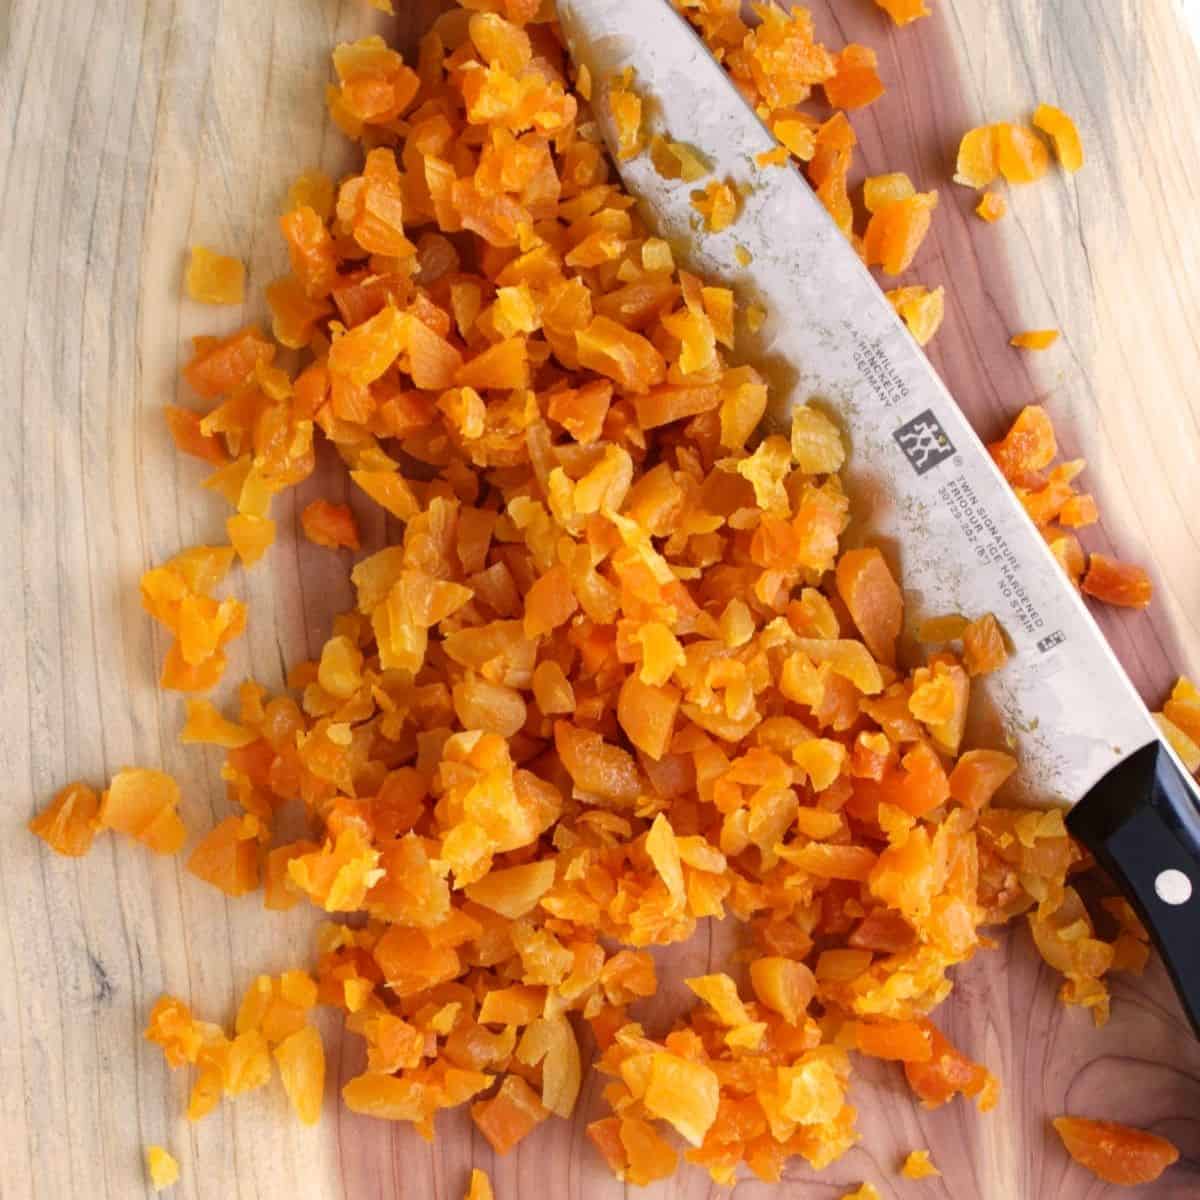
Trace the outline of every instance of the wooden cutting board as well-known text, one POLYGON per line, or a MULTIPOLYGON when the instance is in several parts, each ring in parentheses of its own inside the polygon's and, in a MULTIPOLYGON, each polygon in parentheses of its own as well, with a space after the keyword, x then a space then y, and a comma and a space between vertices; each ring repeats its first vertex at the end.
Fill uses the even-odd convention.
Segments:
MULTIPOLYGON (((200 241, 247 260, 254 299, 285 262, 273 225, 287 178, 313 163, 336 171, 348 161, 321 101, 331 43, 392 25, 358 0, 126 0, 124 4, 15 1, 0 21, 8 52, 0 79, 0 158, 4 197, 0 273, 11 316, 0 357, 7 434, 0 443, 0 776, 6 781, 0 895, 0 1198, 126 1198, 143 1194, 142 1145, 162 1142, 181 1159, 185 1200, 459 1199, 472 1163, 491 1170, 500 1200, 605 1200, 622 1195, 581 1136, 600 1108, 597 1079, 589 1079, 573 1122, 550 1124, 501 1162, 462 1117, 444 1117, 433 1146, 403 1128, 356 1118, 337 1105, 339 1083, 357 1071, 360 1051, 326 1027, 332 1062, 323 1124, 307 1131, 290 1118, 277 1083, 191 1126, 181 1118, 188 1081, 139 1036, 148 1008, 163 990, 188 998, 201 1016, 228 1021, 251 975, 307 961, 312 914, 267 915, 252 897, 234 903, 127 840, 104 838, 85 861, 55 858, 22 825, 68 778, 104 779, 124 764, 160 765, 182 780, 188 826, 200 831, 227 813, 217 753, 177 743, 182 704, 152 686, 164 645, 137 603, 136 576, 183 546, 222 537, 220 505, 197 490, 202 468, 173 454, 161 416, 191 334, 235 327, 247 316, 180 300, 185 246, 200 241)), ((877 48, 889 95, 854 120, 870 170, 904 169, 943 200, 911 280, 948 286, 948 319, 930 354, 983 436, 994 437, 1022 405, 1037 399, 1052 411, 1068 454, 1085 456, 1105 520, 1087 542, 1146 563, 1156 577, 1157 597, 1148 614, 1100 614, 1122 660, 1148 701, 1156 704, 1178 671, 1200 672, 1200 190, 1200 66, 1183 7, 1171 0, 932 0, 935 16, 898 31, 866 0, 817 0, 818 34, 833 45, 857 39, 877 48), (981 121, 1025 117, 1039 100, 1060 104, 1081 122, 1088 168, 1012 193, 1010 216, 991 227, 971 215, 973 196, 949 183, 958 135, 981 121), (1039 357, 1008 349, 1010 332, 1045 325, 1063 329, 1061 344, 1039 357)), ((986 1119, 958 1103, 931 1115, 914 1106, 895 1069, 861 1069, 851 1097, 861 1110, 862 1145, 820 1177, 795 1166, 782 1187, 740 1182, 738 1200, 792 1195, 832 1199, 868 1179, 886 1196, 970 1200, 1094 1200, 1119 1194, 1074 1167, 1047 1132, 1046 1118, 1064 1111, 1149 1125, 1181 1146, 1185 1161, 1139 1195, 1171 1200, 1200 1196, 1200 1054, 1156 962, 1141 979, 1118 980, 1108 1028, 1056 1003, 1054 982, 1020 929, 958 973, 956 994, 937 1015, 953 1039, 997 1070, 1006 1085, 1000 1107, 986 1119), (913 1147, 930 1147, 945 1177, 915 1185, 896 1178, 897 1162, 913 1147)), ((317 495, 342 498, 345 480, 326 472, 276 506, 283 537, 268 566, 237 582, 252 617, 228 674, 278 685, 282 666, 319 648, 330 615, 350 602, 344 562, 294 539, 299 508, 317 495)), ((666 958, 668 981, 647 1022, 663 1019, 682 977, 705 969, 711 944, 704 933, 666 958)), ((691 1169, 644 1195, 681 1200, 723 1194, 691 1169)), ((386 536, 377 512, 359 511, 372 538, 386 536)), ((399 28, 421 19, 406 0, 399 28)))

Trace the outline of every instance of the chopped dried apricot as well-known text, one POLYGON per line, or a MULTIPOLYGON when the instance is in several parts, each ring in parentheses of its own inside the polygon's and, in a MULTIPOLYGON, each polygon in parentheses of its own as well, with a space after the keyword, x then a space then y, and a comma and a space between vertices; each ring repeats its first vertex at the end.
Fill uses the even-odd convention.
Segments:
POLYGON ((896 24, 902 26, 921 17, 928 16, 930 11, 925 5, 924 0, 875 0, 879 7, 885 10, 896 24))
POLYGON ((641 98, 632 87, 632 73, 628 72, 623 76, 615 78, 609 82, 607 94, 609 109, 617 134, 619 159, 630 159, 640 153, 643 147, 642 123, 643 119, 643 106, 641 98))
POLYGON ((257 887, 259 863, 258 845, 259 825, 257 818, 250 816, 230 816, 220 823, 204 837, 192 852, 187 865, 189 872, 212 884, 231 896, 240 896, 257 887))
POLYGON ((740 208, 740 200, 734 187, 728 182, 715 180, 710 182, 704 190, 692 193, 692 207, 704 218, 705 228, 711 233, 722 232, 735 222, 740 208))
POLYGON ((910 1152, 906 1157, 901 1167, 901 1175, 907 1179, 917 1181, 929 1178, 941 1177, 941 1173, 933 1163, 928 1150, 924 1149, 918 1149, 910 1152))
POLYGON ((1036 132, 1028 127, 1003 122, 994 126, 996 163, 999 171, 1008 183, 1026 183, 1035 181, 1046 174, 1049 164, 1049 155, 1045 144, 1036 132))
POLYGON ((1047 349, 1059 339, 1060 335, 1059 331, 1055 329, 1043 329, 1023 332, 1015 334, 1010 338, 1010 345, 1018 348, 1037 351, 1047 349))
POLYGON ((887 291, 886 296, 913 336, 920 345, 926 345, 938 331, 944 318, 945 290, 941 286, 931 291, 922 284, 887 291))
POLYGON ((318 1031, 309 1024, 288 1036, 275 1047, 274 1054, 288 1099, 301 1122, 307 1125, 315 1125, 319 1119, 325 1079, 325 1059, 323 1045, 318 1031))
POLYGON ((541 1122, 549 1116, 549 1112, 523 1078, 514 1074, 507 1074, 495 1095, 474 1105, 471 1111, 472 1119, 497 1154, 506 1155, 541 1122))
POLYGON ((993 223, 1003 217, 1007 212, 1007 203, 1003 195, 994 191, 987 191, 980 199, 975 211, 980 218, 986 222, 993 223))
POLYGON ((245 267, 240 260, 214 252, 200 244, 192 247, 186 275, 186 288, 190 299, 209 304, 241 304, 244 298, 245 267))
POLYGON ((162 1147, 157 1145, 150 1145, 145 1148, 146 1165, 151 1184, 156 1192, 164 1190, 178 1182, 180 1175, 179 1165, 176 1159, 162 1147))
POLYGON ((877 56, 871 48, 854 43, 846 45, 835 57, 836 74, 822 83, 828 102, 836 108, 852 110, 867 106, 884 94, 885 88, 879 77, 877 56))
POLYGON ((1068 115, 1061 110, 1050 105, 1040 104, 1033 115, 1032 122, 1035 127, 1050 136, 1057 156, 1064 169, 1071 173, 1078 171, 1084 164, 1084 154, 1080 137, 1076 125, 1068 115))
POLYGON ((864 256, 868 265, 878 265, 889 275, 900 275, 910 266, 927 234, 938 199, 937 192, 920 193, 886 204, 871 216, 864 238, 864 256))
POLYGON ((473 1168, 471 1174, 468 1189, 463 1200, 494 1200, 494 1194, 490 1180, 486 1173, 478 1168, 473 1168))
POLYGON ((348 506, 335 504, 324 500, 316 500, 307 505, 301 515, 301 525, 306 538, 316 545, 331 549, 345 548, 356 552, 361 547, 356 520, 348 506))
POLYGON ((962 633, 963 649, 963 662, 968 674, 972 676, 986 674, 999 669, 1007 661, 1008 651, 1003 631, 993 614, 988 613, 967 624, 962 633))
POLYGON ((1139 566, 1122 562, 1099 553, 1092 553, 1088 559, 1087 571, 1081 585, 1085 593, 1103 602, 1122 607, 1143 608, 1148 606, 1153 596, 1153 585, 1146 571, 1139 566))
POLYGON ((1154 1134, 1114 1122, 1066 1116, 1054 1119, 1052 1124, 1072 1158, 1100 1179, 1121 1186, 1132 1186, 1152 1182, 1179 1159, 1179 1152, 1171 1142, 1154 1134))
POLYGON ((996 126, 987 125, 969 129, 961 139, 957 155, 954 181, 964 186, 978 189, 989 186, 999 175, 997 156, 996 126))
POLYGON ((180 850, 186 837, 186 830, 177 809, 180 798, 179 786, 174 779, 160 771, 142 768, 122 770, 113 777, 101 800, 97 821, 99 828, 111 828, 134 838, 160 854, 174 854, 180 850))
POLYGON ((100 801, 95 791, 82 782, 70 783, 58 792, 50 804, 29 821, 28 828, 59 854, 72 857, 80 857, 89 851, 96 832, 100 828, 98 817, 100 801))

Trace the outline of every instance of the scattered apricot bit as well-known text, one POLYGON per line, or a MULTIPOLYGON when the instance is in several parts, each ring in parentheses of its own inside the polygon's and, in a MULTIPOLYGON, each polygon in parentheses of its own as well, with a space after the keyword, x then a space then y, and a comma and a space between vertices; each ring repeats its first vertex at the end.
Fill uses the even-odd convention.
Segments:
POLYGON ((876 0, 877 5, 888 13, 896 25, 903 26, 919 18, 929 15, 930 11, 925 5, 924 0, 876 0))
POLYGON ((82 782, 70 783, 58 792, 50 804, 28 822, 28 828, 59 854, 72 857, 82 857, 90 850, 95 834, 100 827, 98 820, 99 799, 95 791, 82 782))
POLYGON ((727 182, 714 180, 710 182, 704 190, 692 192, 692 206, 704 219, 706 229, 711 233, 720 233, 734 223, 738 214, 740 202, 736 190, 727 182))
POLYGON ((851 42, 835 58, 836 74, 822 83, 829 104, 836 108, 851 110, 862 108, 872 103, 884 94, 885 88, 878 74, 878 59, 873 49, 851 42))
POLYGON ((1119 1186, 1133 1186, 1156 1181, 1179 1157, 1179 1152, 1170 1141, 1142 1130, 1112 1122, 1065 1116, 1053 1119, 1052 1124, 1072 1158, 1100 1179, 1119 1186))
POLYGON ((1163 715, 1185 736, 1195 743, 1200 743, 1200 691, 1188 678, 1181 677, 1174 686, 1170 696, 1163 706, 1163 715))
POLYGON ((471 1173, 468 1189, 464 1200, 494 1200, 494 1194, 489 1177, 482 1169, 474 1168, 471 1173))
POLYGON ((957 156, 954 181, 960 185, 978 189, 989 186, 999 175, 996 145, 996 126, 986 125, 969 129, 961 138, 957 156))
POLYGON ((1078 130, 1073 120, 1063 111, 1050 105, 1040 104, 1034 114, 1032 122, 1035 127, 1048 135, 1053 143, 1057 157, 1065 170, 1071 173, 1077 172, 1084 165, 1084 154, 1078 130))
POLYGON ((508 1153, 550 1114, 523 1078, 514 1074, 507 1074, 495 1096, 473 1105, 471 1112, 473 1120, 497 1154, 504 1155, 508 1153))
POLYGON ((995 126, 996 163, 1000 172, 1007 182, 1014 184, 1034 182, 1046 174, 1049 164, 1049 155, 1045 144, 1035 131, 1025 126, 1002 122, 995 126))
POLYGON ((162 1147, 157 1145, 150 1145, 145 1148, 146 1167, 152 1185, 155 1191, 162 1191, 178 1182, 180 1175, 179 1165, 176 1159, 162 1147))
POLYGON ((895 664, 895 645, 902 626, 903 600, 899 587, 881 551, 873 547, 845 551, 838 562, 836 573, 837 590, 871 653, 880 661, 890 665, 895 664))
POLYGON ((241 304, 244 299, 245 266, 240 260, 214 252, 200 244, 192 247, 186 274, 186 288, 190 299, 209 304, 241 304))
POLYGON ((878 265, 889 275, 900 275, 910 266, 927 234, 938 199, 937 192, 920 193, 886 204, 871 216, 864 238, 864 256, 868 265, 878 265))
POLYGON ((179 786, 173 778, 160 771, 143 768, 129 768, 116 773, 102 797, 97 821, 100 828, 111 828, 134 838, 160 854, 175 854, 181 849, 186 837, 186 829, 176 809, 180 799, 179 786))
POLYGON ((980 218, 989 223, 993 223, 1003 217, 1007 212, 1007 203, 1003 195, 994 191, 987 191, 980 199, 975 211, 980 218))
POLYGON ((1120 607, 1143 608, 1148 606, 1153 596, 1153 585, 1146 571, 1139 566, 1122 562, 1099 553, 1089 555, 1087 571, 1081 585, 1083 591, 1092 597, 1120 607))
POLYGON ((1038 351, 1047 349, 1055 343, 1060 337, 1059 331, 1055 329, 1042 329, 1022 332, 1015 334, 1010 338, 1010 345, 1022 349, 1038 351))
POLYGON ((963 650, 963 660, 968 674, 973 676, 987 674, 1002 667, 1008 658, 1008 651, 1003 631, 994 615, 988 613, 969 623, 962 632, 963 650))
POLYGON ((275 538, 275 522, 268 517, 238 513, 226 519, 226 528, 230 541, 243 565, 250 566, 259 561, 274 542, 275 538))
POLYGON ((945 288, 940 286, 931 291, 923 285, 916 285, 888 291, 884 293, 919 345, 926 345, 938 331, 944 318, 945 288))
MULTIPOLYGON (((840 1200, 881 1200, 880 1193, 874 1185, 865 1181, 858 1189, 843 1196, 840 1200)), ((891 4, 897 3, 897 0, 877 0, 881 5, 886 3, 891 4)))
POLYGON ((981 1111, 988 1111, 997 1102, 998 1082, 984 1067, 972 1061, 955 1049, 932 1023, 925 1021, 925 1026, 931 1039, 931 1056, 925 1060, 909 1060, 904 1063, 905 1075, 912 1090, 927 1108, 937 1108, 959 1094, 975 1098, 981 1111))
POLYGON ((220 438, 203 434, 201 415, 188 409, 173 405, 167 405, 164 411, 170 433, 177 449, 181 452, 206 461, 216 466, 222 466, 228 462, 228 455, 220 438))
POLYGON ((682 180, 689 183, 698 182, 711 172, 711 165, 702 152, 689 144, 668 139, 656 134, 651 140, 650 147, 651 159, 656 170, 662 177, 671 180, 682 180))
POLYGON ((217 887, 228 895, 236 897, 256 888, 258 883, 258 838, 260 827, 258 819, 252 815, 228 817, 205 836, 192 852, 187 865, 189 872, 217 887))
POLYGON ((930 1152, 925 1149, 917 1149, 909 1153, 901 1168, 901 1174, 905 1179, 916 1180, 938 1177, 942 1174, 931 1161, 930 1152))
POLYGON ((608 102, 611 115, 617 131, 618 147, 618 157, 623 160, 630 159, 639 154, 643 148, 642 124, 643 120, 643 104, 641 98, 632 88, 632 71, 627 71, 622 75, 611 80, 608 87, 608 102))
POLYGON ((863 199, 864 205, 869 213, 875 213, 889 204, 912 197, 916 190, 909 176, 901 171, 869 177, 863 183, 863 199))
MULTIPOLYGON (((754 157, 755 165, 761 169, 786 166, 790 160, 791 153, 786 145, 780 144, 767 151, 761 152, 754 157)), ((738 250, 744 249, 739 246, 738 250)), ((740 265, 748 265, 744 263, 740 265)))
POLYGON ((289 1101, 301 1122, 307 1125, 315 1125, 319 1119, 325 1079, 325 1059, 322 1041, 317 1030, 308 1024, 282 1040, 274 1049, 274 1056, 278 1065, 282 1082, 289 1101))
POLYGON ((306 538, 314 544, 330 549, 344 548, 357 552, 360 547, 359 533, 355 517, 347 505, 334 504, 324 500, 316 500, 307 505, 301 515, 301 525, 306 538))

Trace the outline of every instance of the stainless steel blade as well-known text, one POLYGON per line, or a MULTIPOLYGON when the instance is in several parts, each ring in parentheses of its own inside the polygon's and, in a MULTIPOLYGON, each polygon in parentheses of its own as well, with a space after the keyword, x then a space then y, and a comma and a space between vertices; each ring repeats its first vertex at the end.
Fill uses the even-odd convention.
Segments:
POLYGON ((627 186, 643 203, 648 224, 662 233, 698 274, 733 285, 740 304, 761 303, 769 317, 758 337, 739 341, 740 356, 766 369, 773 384, 772 420, 785 429, 792 404, 817 398, 840 416, 853 444, 847 474, 857 520, 851 538, 883 543, 897 553, 910 625, 930 615, 996 613, 1016 650, 1005 668, 985 680, 983 708, 971 730, 988 745, 1014 744, 1022 765, 1012 798, 1071 805, 1125 756, 1159 736, 1156 726, 1096 625, 940 379, 806 183, 791 168, 756 169, 753 157, 777 144, 685 21, 663 0, 558 0, 559 16, 575 61, 587 65, 595 82, 596 114, 610 148, 615 140, 605 101, 607 79, 630 66, 647 105, 649 129, 695 144, 712 163, 714 177, 746 185, 742 212, 728 231, 696 237, 691 185, 662 179, 645 153, 619 166, 627 186), (753 256, 747 268, 738 267, 734 250, 741 245, 753 256))

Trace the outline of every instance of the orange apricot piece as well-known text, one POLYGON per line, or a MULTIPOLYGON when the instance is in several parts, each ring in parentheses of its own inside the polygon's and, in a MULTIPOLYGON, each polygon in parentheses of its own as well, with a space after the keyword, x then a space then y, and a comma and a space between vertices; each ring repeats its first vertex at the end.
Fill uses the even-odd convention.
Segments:
POLYGON ((1179 1151, 1170 1141, 1145 1131, 1114 1122, 1065 1116, 1053 1119, 1052 1124, 1072 1159, 1104 1181, 1120 1186, 1133 1186, 1152 1182, 1179 1159, 1179 1151))
POLYGON ((1073 120, 1063 111, 1050 105, 1040 104, 1033 115, 1032 122, 1035 127, 1048 135, 1052 140, 1056 154, 1064 169, 1071 173, 1078 171, 1084 165, 1084 154, 1078 130, 1073 120))
POLYGON ((548 1110, 521 1076, 508 1073, 495 1095, 472 1106, 471 1115, 475 1124, 498 1155, 506 1155, 538 1125, 550 1115, 548 1110))
POLYGON ((940 286, 932 291, 921 284, 887 291, 885 295, 897 313, 903 320, 919 345, 926 345, 938 331, 944 318, 945 302, 945 288, 940 286))
POLYGON ((865 259, 868 265, 878 265, 889 275, 900 275, 911 265, 928 232, 938 200, 937 192, 917 193, 910 197, 887 204, 872 215, 867 227, 863 245, 865 259))
POLYGON ((192 246, 185 279, 187 293, 190 298, 202 303, 218 305, 243 303, 244 298, 245 266, 240 260, 214 252, 201 245, 192 246))
POLYGON ((876 659, 889 665, 895 664, 895 645, 903 623, 903 596, 879 548, 867 547, 844 552, 838 561, 836 572, 837 590, 869 650, 876 659))
POLYGON ((93 789, 80 781, 67 785, 57 793, 49 805, 28 822, 28 829, 59 854, 78 858, 88 853, 98 827, 99 798, 93 789))
POLYGON ((1013 347, 1029 350, 1038 351, 1047 349, 1055 343, 1060 337, 1060 332, 1055 329, 1041 329, 1022 332, 1012 335, 1009 342, 1013 347))
POLYGON ((878 61, 876 53, 871 48, 850 42, 835 56, 836 74, 822 83, 829 104, 836 108, 850 110, 866 107, 884 94, 885 88, 878 74, 878 61))
POLYGON ((925 4, 925 0, 875 0, 876 4, 888 14, 896 25, 902 26, 922 17, 928 16, 930 11, 925 4))
POLYGON ((114 776, 102 797, 97 820, 100 828, 112 828, 136 839, 160 854, 174 854, 180 850, 186 838, 186 829, 177 811, 180 795, 178 784, 172 777, 160 771, 143 768, 133 768, 120 771, 114 776))
POLYGON ((993 223, 1003 217, 1007 212, 1007 203, 1003 195, 994 191, 987 191, 980 199, 975 211, 980 218, 986 222, 993 223))
POLYGON ((1049 153, 1044 142, 1035 131, 1025 126, 1002 122, 994 126, 996 165, 1007 182, 1020 184, 1036 181, 1045 175, 1049 166, 1049 153))
POLYGON ((1085 593, 1106 603, 1121 607, 1146 608, 1153 598, 1153 585, 1146 571, 1142 568, 1133 564, 1125 563, 1100 553, 1094 553, 1089 556, 1087 570, 1081 585, 1085 593))
POLYGON ((305 537, 313 544, 331 549, 346 548, 356 552, 360 546, 359 532, 356 521, 348 506, 317 499, 307 505, 301 515, 301 524, 305 537))

